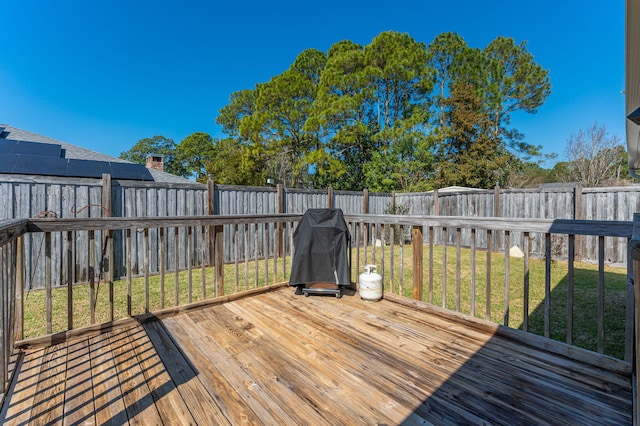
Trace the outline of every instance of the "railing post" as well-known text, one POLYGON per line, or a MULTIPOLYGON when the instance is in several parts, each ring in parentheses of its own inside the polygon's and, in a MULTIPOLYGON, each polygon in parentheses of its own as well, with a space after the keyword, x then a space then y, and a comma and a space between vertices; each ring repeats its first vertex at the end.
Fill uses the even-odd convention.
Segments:
POLYGON ((15 302, 15 309, 14 340, 24 340, 24 306, 23 302, 25 277, 24 272, 24 236, 18 236, 16 243, 16 260, 15 283, 16 287, 15 302))
POLYGON ((219 297, 224 295, 224 262, 223 225, 216 225, 214 229, 214 258, 215 280, 215 293, 214 297, 219 297))
POLYGON ((413 298, 416 300, 422 300, 423 276, 423 226, 413 226, 412 233, 413 259, 413 298))
POLYGON ((632 342, 633 348, 634 377, 632 381, 634 388, 633 393, 634 397, 633 404, 634 422, 635 426, 640 424, 640 392, 638 392, 638 374, 640 370, 640 355, 639 351, 640 333, 640 285, 635 284, 640 282, 640 213, 634 213, 634 223, 631 241, 629 243, 629 257, 632 261, 633 267, 630 273, 632 276, 628 278, 628 285, 633 285, 633 310, 634 312, 633 319, 634 341, 632 342))

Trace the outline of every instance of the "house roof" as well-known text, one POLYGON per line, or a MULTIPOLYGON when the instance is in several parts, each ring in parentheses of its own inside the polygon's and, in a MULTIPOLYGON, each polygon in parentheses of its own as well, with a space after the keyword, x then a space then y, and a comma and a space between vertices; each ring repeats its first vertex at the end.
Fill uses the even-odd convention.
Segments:
MULTIPOLYGON (((66 159, 72 161, 67 163, 82 167, 87 165, 108 170, 127 170, 124 175, 133 180, 152 180, 156 182, 177 183, 194 183, 189 180, 172 174, 153 169, 149 169, 120 158, 114 157, 65 142, 3 124, 0 124, 0 143, 16 142, 25 147, 26 153, 14 154, 14 158, 29 158, 29 150, 38 150, 39 159, 44 159, 52 154, 59 159, 66 159), (36 145, 28 146, 31 144, 43 144, 50 145, 51 149, 41 149, 44 147, 36 145), (138 178, 132 176, 143 176, 147 176, 138 178)), ((38 174, 70 176, 62 172, 58 173, 55 166, 48 173, 38 173, 37 169, 42 162, 32 162, 31 167, 20 172, 12 172, 12 174, 38 174), (31 169, 28 173, 24 171, 31 169)), ((8 158, 7 153, 3 157, 8 158)), ((1 170, 0 173, 6 173, 1 170)))

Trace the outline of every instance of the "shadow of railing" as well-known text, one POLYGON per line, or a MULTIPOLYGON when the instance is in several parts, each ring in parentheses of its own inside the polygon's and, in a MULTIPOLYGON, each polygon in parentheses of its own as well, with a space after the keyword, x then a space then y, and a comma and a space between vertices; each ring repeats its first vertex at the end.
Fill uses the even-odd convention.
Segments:
MULTIPOLYGON (((549 296, 549 314, 548 335, 551 339, 563 342, 589 350, 606 354, 624 360, 625 327, 627 288, 627 278, 624 274, 612 272, 603 272, 604 284, 603 288, 606 295, 602 300, 602 306, 599 308, 598 287, 599 271, 576 268, 574 272, 573 295, 573 308, 569 311, 569 299, 570 283, 567 275, 561 279, 549 296), (602 325, 598 324, 599 314, 599 309, 603 311, 602 325), (599 342, 601 338, 602 348, 598 348, 599 342), (568 327, 572 323, 571 331, 568 327), (602 333, 600 337, 600 326, 602 333)), ((528 316, 528 332, 539 335, 545 336, 545 315, 546 307, 543 300, 528 316)), ((519 325, 518 329, 523 329, 523 325, 519 325)))
MULTIPOLYGON (((175 401, 163 404, 162 399, 171 398, 177 389, 197 376, 197 370, 175 347, 167 348, 169 334, 160 321, 153 321, 153 326, 146 325, 105 332, 95 336, 44 348, 25 356, 25 362, 20 363, 16 373, 21 380, 11 391, 13 395, 7 402, 4 421, 13 424, 27 424, 20 422, 29 420, 30 424, 82 424, 106 422, 113 425, 126 425, 136 421, 142 424, 160 424, 167 413, 160 413, 162 405, 176 407, 175 401)), ((189 417, 190 413, 186 410, 179 415, 189 417)), ((186 418, 192 424, 197 423, 191 418, 186 418)))

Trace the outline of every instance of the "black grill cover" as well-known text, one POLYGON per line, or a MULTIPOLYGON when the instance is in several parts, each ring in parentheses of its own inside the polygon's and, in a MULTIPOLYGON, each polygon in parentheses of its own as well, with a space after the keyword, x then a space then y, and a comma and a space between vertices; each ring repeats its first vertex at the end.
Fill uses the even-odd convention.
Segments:
POLYGON ((341 285, 350 285, 350 271, 347 253, 350 238, 348 228, 341 209, 307 209, 293 234, 294 251, 289 285, 298 285, 319 282, 329 282, 341 285))

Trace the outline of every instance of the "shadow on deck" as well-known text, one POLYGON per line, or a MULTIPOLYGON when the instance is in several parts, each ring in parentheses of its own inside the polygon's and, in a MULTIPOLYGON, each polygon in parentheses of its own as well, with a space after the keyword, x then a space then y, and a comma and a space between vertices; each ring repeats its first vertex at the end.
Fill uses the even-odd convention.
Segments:
POLYGON ((24 353, 17 366, 17 379, 12 386, 2 412, 5 424, 162 424, 324 424, 632 424, 632 399, 630 367, 627 363, 514 330, 507 329, 396 296, 374 303, 364 302, 356 295, 347 295, 341 299, 323 296, 295 297, 292 289, 286 287, 120 330, 24 353))

